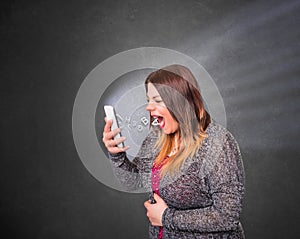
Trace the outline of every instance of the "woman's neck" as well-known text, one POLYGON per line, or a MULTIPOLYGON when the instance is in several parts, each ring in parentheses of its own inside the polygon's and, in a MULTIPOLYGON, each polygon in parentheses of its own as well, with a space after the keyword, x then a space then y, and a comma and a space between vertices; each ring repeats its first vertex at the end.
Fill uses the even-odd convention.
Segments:
POLYGON ((168 156, 170 157, 174 155, 178 152, 179 148, 179 136, 177 133, 174 137, 174 146, 172 150, 171 151, 168 156))

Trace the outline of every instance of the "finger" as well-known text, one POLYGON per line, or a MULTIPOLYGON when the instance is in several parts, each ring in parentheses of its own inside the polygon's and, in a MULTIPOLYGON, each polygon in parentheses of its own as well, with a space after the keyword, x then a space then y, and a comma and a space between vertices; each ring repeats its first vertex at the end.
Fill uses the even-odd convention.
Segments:
POLYGON ((121 128, 117 128, 112 131, 111 132, 113 136, 113 138, 123 130, 121 128))
MULTIPOLYGON (((102 140, 105 144, 109 142, 106 141, 113 140, 114 140, 115 136, 122 131, 120 130, 122 129, 118 128, 113 131, 103 132, 103 136, 102 140)), ((124 141, 126 138, 123 140, 124 141)), ((111 146, 113 146, 112 144, 111 146)))
POLYGON ((149 200, 148 200, 144 202, 144 206, 147 210, 151 204, 149 200))
POLYGON ((104 133, 112 132, 111 131, 111 127, 113 123, 113 120, 112 119, 108 120, 105 116, 105 121, 106 123, 104 129, 104 133))
POLYGON ((117 147, 118 145, 126 140, 126 137, 119 137, 121 138, 107 140, 105 141, 104 139, 106 147, 117 147))
POLYGON ((111 144, 109 143, 105 144, 105 145, 107 149, 110 153, 114 154, 127 151, 130 147, 131 146, 119 147, 116 145, 115 146, 115 142, 111 144), (114 146, 111 146, 112 145, 114 146))
POLYGON ((116 145, 117 145, 125 141, 126 139, 127 138, 123 136, 114 140, 116 145))
POLYGON ((103 133, 103 137, 105 141, 105 139, 108 140, 113 139, 115 136, 121 132, 121 128, 118 128, 112 131, 108 131, 103 133))
POLYGON ((158 194, 154 193, 153 195, 155 200, 157 201, 161 200, 161 198, 158 194))
POLYGON ((114 148, 115 146, 114 142, 112 141, 114 140, 106 140, 105 143, 106 148, 114 148))
POLYGON ((130 148, 129 146, 123 147, 114 146, 110 147, 107 147, 107 149, 110 153, 114 154, 122 152, 124 152, 130 148))
POLYGON ((120 148, 118 147, 120 151, 118 152, 123 152, 127 151, 130 147, 131 146, 126 146, 122 148, 120 148))
POLYGON ((117 154, 123 152, 124 152, 126 151, 122 149, 124 148, 115 147, 113 148, 109 148, 108 151, 112 154, 117 154))

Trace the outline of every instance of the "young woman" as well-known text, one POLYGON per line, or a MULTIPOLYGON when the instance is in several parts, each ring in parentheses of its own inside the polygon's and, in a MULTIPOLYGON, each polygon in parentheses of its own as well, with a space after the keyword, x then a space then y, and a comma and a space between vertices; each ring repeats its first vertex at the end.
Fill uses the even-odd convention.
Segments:
POLYGON ((242 160, 238 145, 231 133, 211 119, 210 115, 205 109, 199 87, 195 78, 188 68, 180 65, 172 65, 149 74, 145 83, 148 101, 147 109, 150 113, 152 123, 155 119, 159 125, 151 127, 150 133, 143 142, 138 154, 131 163, 127 158, 125 152, 129 147, 121 148, 116 146, 126 138, 114 140, 114 136, 121 130, 111 131, 112 122, 107 119, 103 134, 103 141, 108 150, 115 173, 123 185, 129 189, 136 190, 143 188, 154 193, 151 198, 144 203, 150 223, 149 228, 149 235, 150 239, 167 238, 199 238, 203 239, 210 238, 244 238, 243 231, 239 220, 242 207, 242 200, 244 192, 244 172, 242 160))

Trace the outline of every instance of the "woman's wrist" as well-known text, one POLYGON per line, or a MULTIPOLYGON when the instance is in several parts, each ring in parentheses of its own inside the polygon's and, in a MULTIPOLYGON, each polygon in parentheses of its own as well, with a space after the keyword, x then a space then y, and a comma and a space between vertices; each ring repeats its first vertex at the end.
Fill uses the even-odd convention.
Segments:
POLYGON ((162 215, 162 223, 163 227, 165 227, 169 229, 174 230, 175 228, 174 222, 173 221, 173 217, 176 210, 173 208, 169 208, 169 207, 165 209, 162 215))
POLYGON ((123 152, 115 153, 116 154, 108 152, 108 156, 111 161, 115 164, 119 164, 115 166, 117 166, 121 165, 124 161, 124 155, 127 153, 123 152))

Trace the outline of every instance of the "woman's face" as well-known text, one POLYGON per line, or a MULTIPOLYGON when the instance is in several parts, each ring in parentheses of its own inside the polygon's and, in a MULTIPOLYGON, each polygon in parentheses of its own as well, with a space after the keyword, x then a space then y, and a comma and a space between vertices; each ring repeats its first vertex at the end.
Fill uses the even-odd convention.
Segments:
POLYGON ((169 134, 177 132, 179 128, 179 124, 178 123, 172 116, 167 108, 158 92, 152 83, 148 83, 148 90, 147 94, 148 104, 146 108, 146 110, 150 112, 151 116, 157 118, 159 125, 163 130, 166 134, 169 134))

